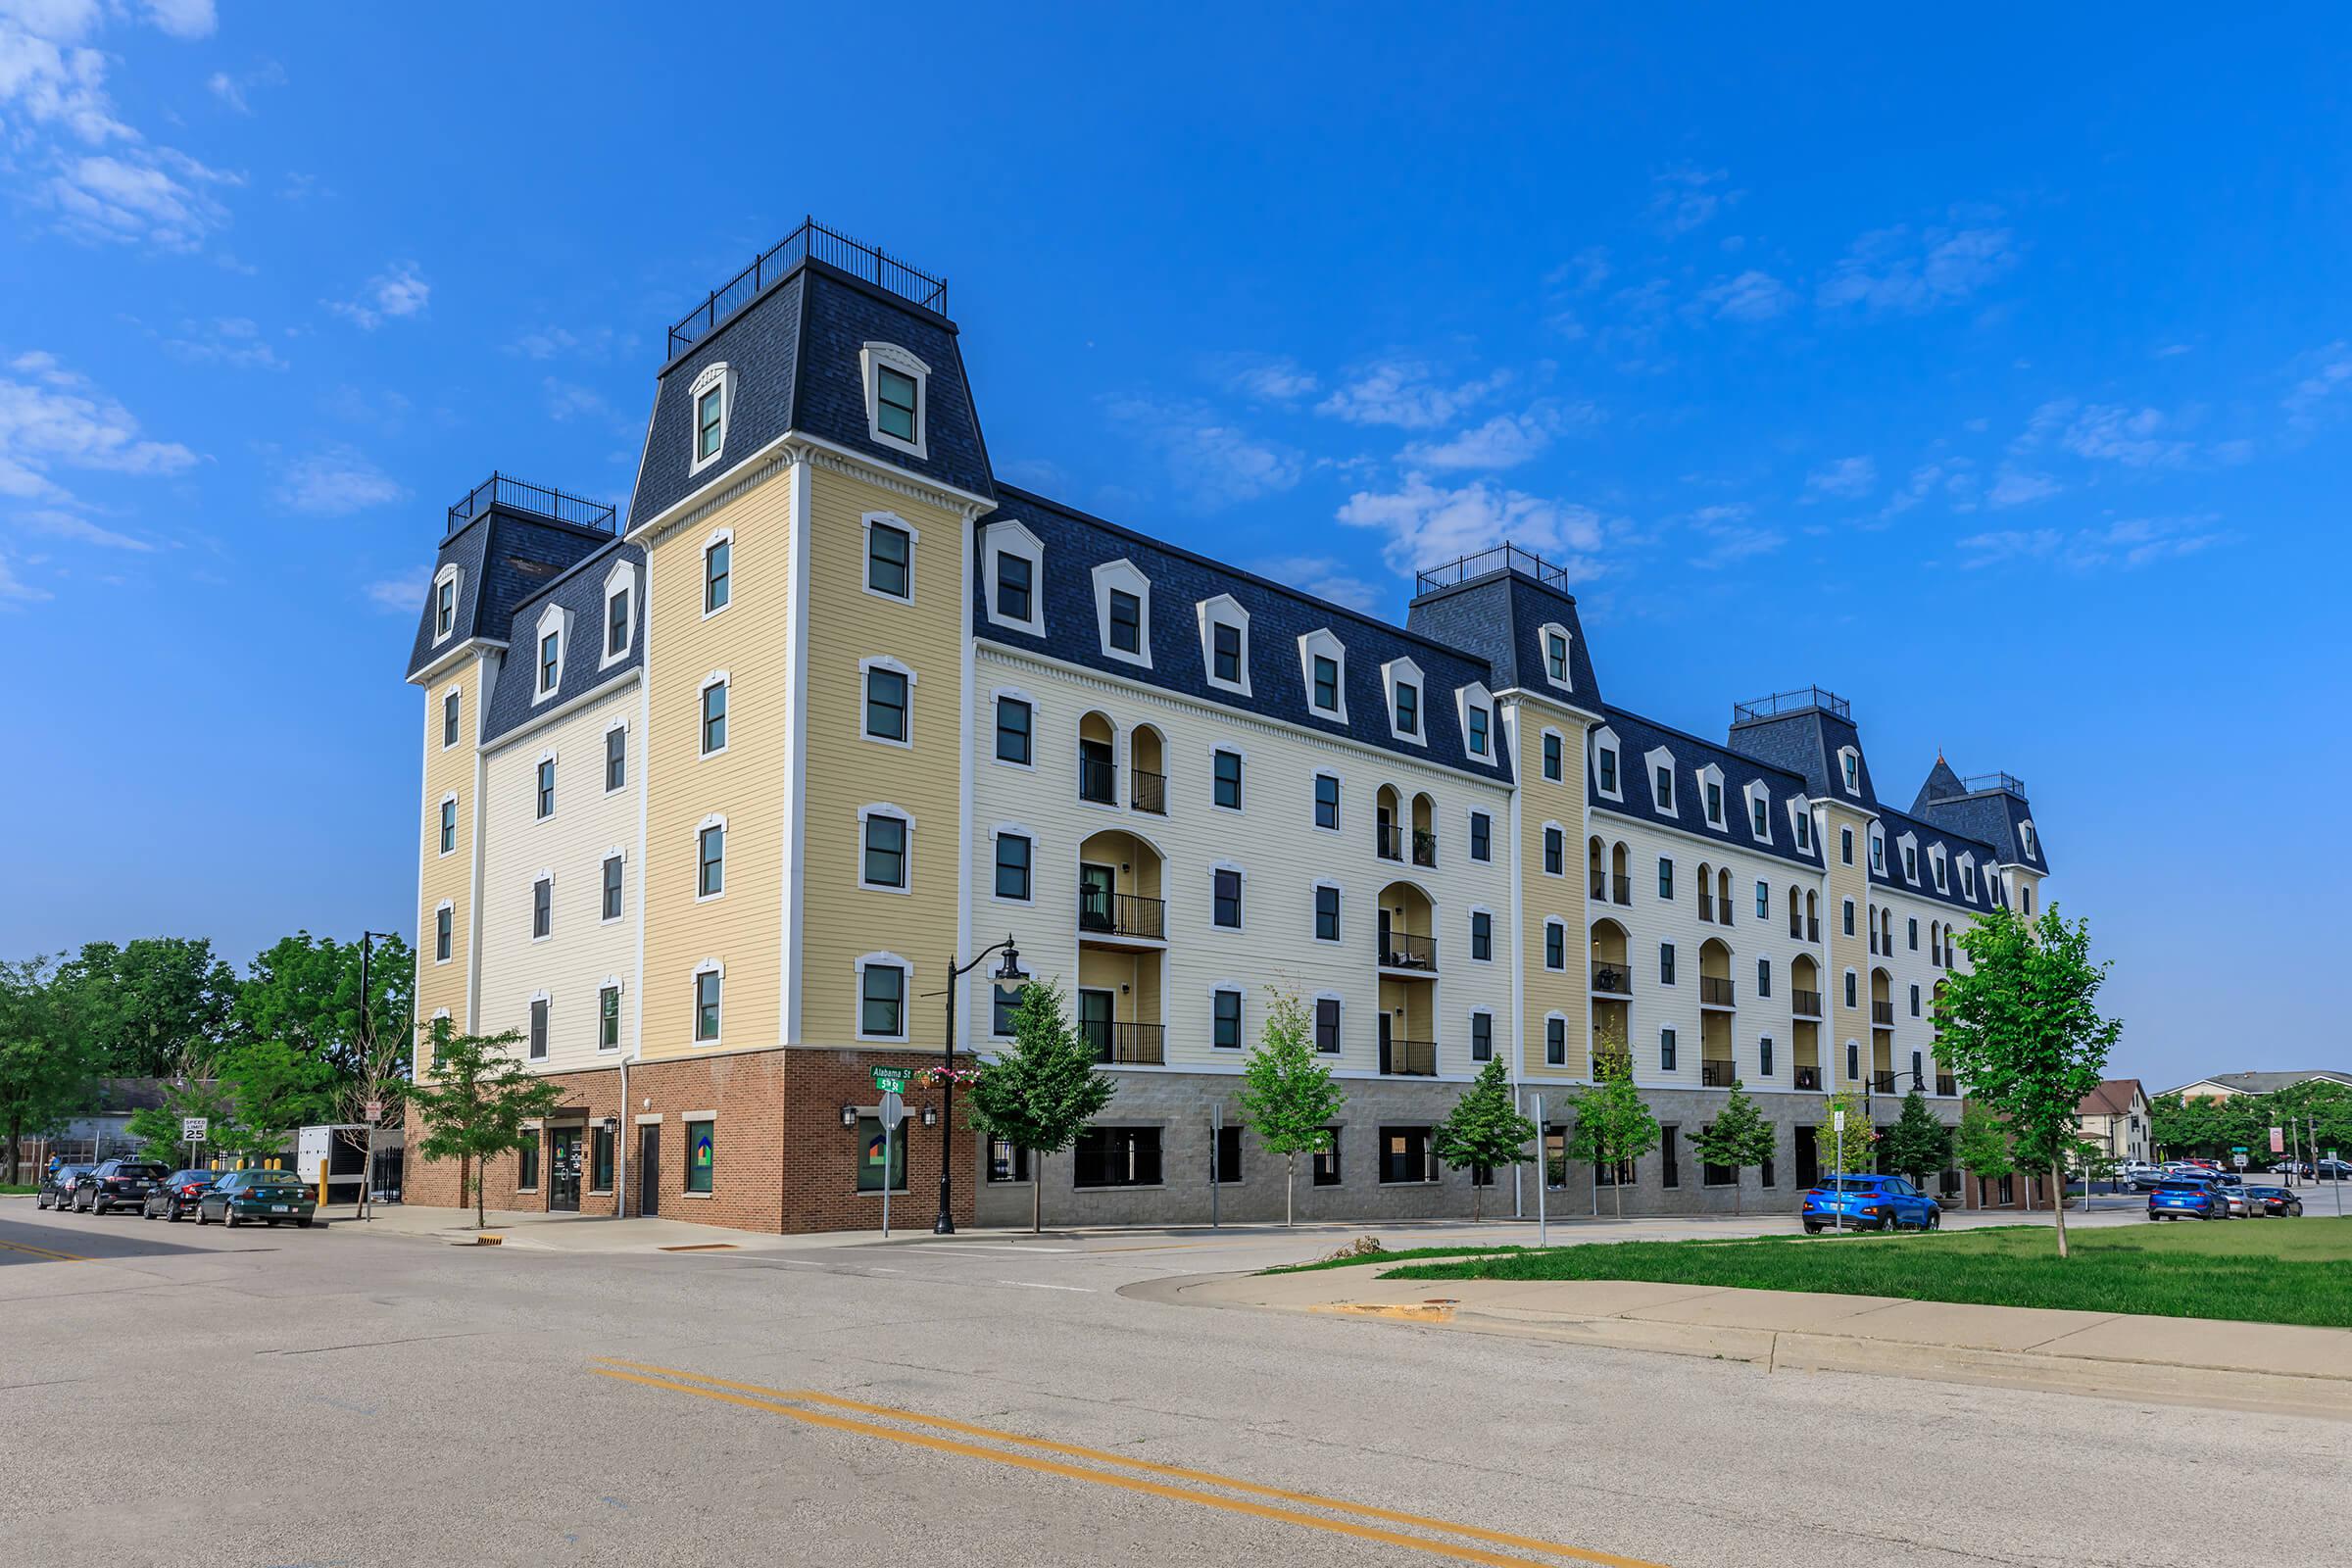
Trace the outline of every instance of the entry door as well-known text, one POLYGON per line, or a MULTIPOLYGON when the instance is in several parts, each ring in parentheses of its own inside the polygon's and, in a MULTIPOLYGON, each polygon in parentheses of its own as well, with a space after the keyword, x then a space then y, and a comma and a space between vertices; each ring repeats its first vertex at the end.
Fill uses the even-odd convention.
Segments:
POLYGON ((583 1141, 583 1129, 576 1127, 557 1127, 550 1130, 549 1210, 560 1212, 578 1212, 580 1203, 583 1141))
POLYGON ((661 1127, 659 1123, 649 1123, 640 1126, 639 1172, 640 1195, 639 1213, 645 1216, 657 1216, 660 1210, 661 1171, 661 1127))
POLYGON ((1384 1007, 1376 1014, 1378 1043, 1378 1071, 1382 1074, 1389 1074, 1392 1069, 1392 1048, 1393 1038, 1391 1014, 1384 1007))
POLYGON ((1082 863, 1080 867, 1080 925, 1082 930, 1110 931, 1115 929, 1114 915, 1115 868, 1105 864, 1082 863))
POLYGON ((1378 907, 1376 912, 1378 963, 1388 966, 1392 961, 1392 915, 1388 907, 1378 907))
POLYGON ((1080 1034, 1092 1046, 1099 1060, 1109 1062, 1113 1054, 1113 994, 1106 990, 1081 990, 1078 994, 1080 1034))

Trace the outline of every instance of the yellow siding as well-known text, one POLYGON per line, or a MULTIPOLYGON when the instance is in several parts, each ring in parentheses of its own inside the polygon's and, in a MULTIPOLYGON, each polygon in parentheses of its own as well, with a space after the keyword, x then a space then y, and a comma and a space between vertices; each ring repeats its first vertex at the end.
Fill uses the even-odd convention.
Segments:
POLYGON ((856 1040, 857 958, 871 952, 892 952, 913 963, 906 1020, 910 1044, 938 1046, 946 1016, 941 1000, 920 995, 937 989, 956 943, 959 890, 959 799, 964 519, 958 514, 823 466, 810 474, 811 509, 803 870, 802 1039, 834 1046, 856 1040), (908 895, 858 887, 860 807, 892 804, 913 816, 908 895), (910 695, 910 748, 864 740, 861 659, 893 658, 916 672, 910 695), (866 514, 890 512, 915 531, 912 604, 882 598, 864 591, 866 514))
POLYGON ((1586 867, 1587 811, 1587 721, 1540 703, 1521 702, 1515 738, 1521 783, 1520 858, 1523 919, 1519 939, 1524 989, 1522 1076, 1535 1080, 1563 1080, 1587 1075, 1591 1026, 1588 988, 1591 963, 1586 867), (1544 967, 1545 921, 1556 916, 1566 926, 1566 969, 1557 972, 1544 967), (1565 1015, 1565 1066, 1545 1065, 1546 1016, 1554 1010, 1565 1015), (1557 782, 1543 777, 1543 731, 1556 729, 1562 736, 1563 777, 1557 782), (1563 828, 1563 876, 1544 873, 1544 828, 1550 821, 1563 828))
POLYGON ((1833 1059, 1825 1064, 1824 1088, 1832 1091, 1854 1086, 1856 1080, 1847 1073, 1846 1042, 1860 1042, 1865 1072, 1869 1070, 1872 1026, 1868 1006, 1873 959, 1868 948, 1866 919, 1872 901, 1867 869, 1869 817, 1833 802, 1823 813, 1823 844, 1828 872, 1823 918, 1828 956, 1828 972, 1825 976, 1832 1034, 1824 1046, 1833 1059), (1844 863, 1840 852, 1841 830, 1850 827, 1854 838, 1853 864, 1844 863), (1844 975, 1850 967, 1856 974, 1856 1006, 1845 1005, 1844 975), (1854 935, 1845 934, 1842 906, 1849 898, 1857 910, 1854 935))
MULTIPOLYGON (((485 663, 477 655, 424 688, 422 800, 420 804, 419 877, 415 1011, 420 1026, 445 1008, 458 1032, 467 1028, 469 956, 473 911, 470 906, 471 869, 475 856, 474 800, 476 750, 485 663), (445 963, 435 962, 435 910, 445 899, 453 904, 452 957, 445 963), (458 797, 455 850, 445 857, 439 853, 440 802, 451 793, 458 797), (461 707, 458 743, 443 746, 443 699, 454 686, 460 693, 461 707)), ((424 1054, 420 1037, 417 1059, 424 1054)))

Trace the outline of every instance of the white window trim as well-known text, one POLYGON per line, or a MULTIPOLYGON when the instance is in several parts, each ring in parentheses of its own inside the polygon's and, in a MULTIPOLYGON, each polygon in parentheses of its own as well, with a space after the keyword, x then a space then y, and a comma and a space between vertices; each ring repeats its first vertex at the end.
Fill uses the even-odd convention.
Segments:
POLYGON ((621 1049, 620 1029, 616 1028, 614 1043, 609 1047, 602 1042, 602 997, 606 990, 612 990, 618 999, 625 1000, 626 990, 621 978, 616 974, 609 973, 599 982, 596 990, 597 1009, 593 1022, 597 1037, 596 1051, 600 1053, 616 1052, 621 1049))
POLYGON ((1198 603, 1197 609, 1206 683, 1213 688, 1248 697, 1251 695, 1250 672, 1250 612, 1229 594, 1222 594, 1198 603), (1240 634, 1240 681, 1228 681, 1217 676, 1213 637, 1214 629, 1219 624, 1232 625, 1240 634))
POLYGON ((1337 808, 1334 826, 1326 827, 1315 821, 1316 803, 1313 791, 1310 787, 1309 812, 1312 831, 1333 835, 1343 835, 1346 829, 1347 790, 1343 776, 1335 770, 1319 767, 1312 775, 1312 782, 1329 778, 1335 785, 1337 808))
POLYGON ((536 706, 557 697, 562 691, 564 667, 568 656, 570 636, 570 613, 560 605, 550 603, 535 621, 531 650, 533 680, 532 704, 536 706), (557 640, 554 683, 542 687, 539 683, 542 666, 541 651, 551 631, 557 640))
POLYGON ((1539 734, 1536 760, 1538 778, 1547 782, 1565 782, 1566 758, 1564 733, 1556 727, 1547 725, 1542 728, 1539 734), (1557 749, 1560 760, 1560 778, 1556 781, 1544 771, 1544 759, 1549 755, 1553 741, 1557 743, 1557 749))
POLYGON ((904 1043, 908 1039, 907 1026, 912 1002, 911 989, 914 967, 907 959, 892 952, 880 951, 861 956, 855 960, 856 986, 853 997, 856 1024, 855 1038, 860 1041, 882 1041, 904 1043), (902 991, 900 1004, 900 1030, 897 1034, 877 1035, 865 1031, 863 1015, 863 981, 866 969, 876 966, 899 968, 902 975, 902 991))
POLYGON ((996 999, 996 992, 999 986, 1006 983, 999 981, 992 975, 987 979, 987 991, 986 1002, 989 1017, 989 1025, 988 1038, 995 1040, 1010 1040, 1015 1038, 1014 1034, 1007 1032, 1000 1033, 995 1028, 996 999))
POLYGON ((600 925, 616 925, 624 922, 627 917, 628 900, 627 891, 627 858, 623 847, 617 844, 608 846, 598 859, 599 873, 597 891, 600 911, 599 920, 600 925), (611 916, 603 916, 603 870, 606 863, 618 858, 622 865, 622 914, 611 916))
POLYGON ((1541 826, 1539 842, 1538 862, 1539 874, 1565 879, 1568 860, 1567 854, 1568 835, 1563 824, 1556 820, 1546 819, 1541 826), (1544 868, 1542 864, 1544 850, 1552 834, 1558 834, 1561 843, 1560 869, 1555 872, 1544 868))
MULTIPOLYGON (((989 896, 994 902, 1033 907, 1037 902, 1040 837, 1030 826, 1017 821, 999 821, 988 829, 989 855, 987 865, 989 896), (1030 847, 1029 896, 1024 899, 1012 899, 996 892, 996 841, 1004 835, 1025 839, 1030 847)), ((860 842, 860 858, 862 870, 862 842, 860 842)))
MULTIPOLYGON (((626 717, 616 717, 608 722, 603 732, 603 742, 599 754, 600 764, 610 762, 610 736, 616 731, 623 734, 623 781, 620 786, 605 785, 603 792, 607 797, 626 791, 631 771, 627 739, 628 723, 626 717)), ((604 772, 609 779, 609 766, 604 772)))
POLYGON ((1771 792, 1761 782, 1751 782, 1742 792, 1745 808, 1746 825, 1751 838, 1756 843, 1768 846, 1772 843, 1769 808, 1771 792), (1760 834, 1755 831, 1755 819, 1759 803, 1764 807, 1766 831, 1760 834))
POLYGON ((1645 780, 1651 790, 1653 810, 1660 814, 1680 818, 1681 791, 1672 783, 1677 773, 1676 760, 1670 750, 1659 746, 1644 755, 1645 780), (1656 775, 1661 765, 1665 768, 1676 797, 1671 805, 1661 806, 1656 802, 1656 775))
MULTIPOLYGON (((1239 813, 1246 810, 1250 795, 1250 786, 1249 782, 1250 770, 1247 752, 1240 745, 1230 741, 1219 741, 1209 744, 1207 760, 1209 787, 1209 802, 1211 808, 1239 813), (1218 806, 1215 799, 1215 770, 1216 759, 1219 754, 1232 755, 1241 764, 1241 805, 1233 807, 1218 806)), ((1130 743, 1134 729, 1132 725, 1128 732, 1130 743)), ((1132 758, 1129 766, 1132 772, 1132 758)))
POLYGON ((1866 868, 1883 876, 1888 875, 1884 834, 1875 826, 1868 830, 1866 845, 1866 868))
POLYGON ((434 943, 437 956, 439 917, 446 910, 451 916, 451 956, 446 957, 435 956, 431 961, 437 965, 444 965, 455 961, 456 940, 454 917, 454 899, 443 899, 434 907, 434 943))
MULTIPOLYGON (((1209 1019, 1211 1025, 1209 1046, 1210 1050, 1249 1051, 1248 991, 1237 981, 1221 978, 1206 989, 1211 1004, 1209 1019), (1235 1047, 1220 1047, 1215 1042, 1215 1004, 1218 997, 1226 994, 1236 995, 1241 1004, 1237 1010, 1237 1041, 1235 1047)), ((1312 1051, 1312 1018, 1310 1005, 1309 1022, 1309 1044, 1312 1051)))
POLYGON ((861 345, 859 360, 870 440, 881 447, 927 461, 928 416, 931 408, 927 377, 932 373, 928 365, 902 346, 882 341, 867 341, 861 345), (911 443, 883 430, 879 423, 878 369, 885 365, 907 375, 915 382, 914 439, 911 443))
POLYGON ((545 1061, 553 1055, 555 1025, 551 993, 543 988, 534 992, 526 1001, 525 1026, 523 1046, 524 1059, 528 1061, 545 1061), (530 1050, 529 1031, 529 1016, 531 1009, 543 1004, 547 1009, 547 1024, 543 1050, 535 1054, 530 1050))
POLYGON ((725 755, 731 743, 735 716, 732 701, 731 673, 727 668, 710 670, 697 686, 697 751, 698 760, 725 755), (704 707, 708 692, 714 686, 727 688, 726 739, 717 747, 707 751, 702 749, 705 723, 704 707))
POLYGON ((1935 889, 1939 893, 1948 891, 1948 871, 1945 849, 1941 844, 1931 846, 1929 858, 1935 889))
POLYGON ((1696 794, 1701 808, 1702 818, 1708 826, 1720 829, 1727 828, 1722 812, 1729 800, 1725 774, 1719 765, 1711 762, 1695 769, 1696 794), (1713 785, 1718 807, 1716 814, 1707 815, 1708 785, 1713 785))
POLYGON ((1244 934, 1248 929, 1249 899, 1248 894, 1249 873, 1245 867, 1233 861, 1219 860, 1211 863, 1207 868, 1210 874, 1207 904, 1207 929, 1213 934, 1244 934), (1230 870, 1240 878, 1241 896, 1239 901, 1240 924, 1231 926, 1218 924, 1215 919, 1215 883, 1216 873, 1230 870))
POLYGON ((858 811, 858 831, 857 845, 857 887, 862 890, 901 896, 911 896, 913 891, 913 860, 916 824, 914 816, 902 808, 887 802, 876 802, 860 807, 858 811), (904 885, 896 887, 865 881, 865 824, 873 817, 895 818, 904 824, 903 877, 904 885))
POLYGON ((428 608, 434 626, 433 645, 438 645, 451 639, 455 634, 460 616, 460 604, 463 594, 463 569, 454 562, 442 566, 434 575, 428 608), (449 627, 446 631, 439 627, 439 605, 441 589, 446 582, 451 588, 451 614, 449 627))
POLYGON ((2018 829, 2020 846, 2026 860, 2031 863, 2038 858, 2037 835, 2032 820, 2028 818, 2020 821, 2018 829))
POLYGON ((599 625, 600 655, 599 667, 600 671, 627 659, 635 646, 635 619, 641 602, 638 596, 634 564, 623 559, 616 562, 607 575, 601 602, 602 612, 599 625), (623 593, 630 594, 629 620, 623 645, 616 651, 604 647, 612 617, 612 601, 623 593))
POLYGON ((1342 993, 1326 989, 1306 998, 1310 1054, 1345 1058, 1346 1053, 1348 1000, 1342 993), (1322 1052, 1318 1043, 1317 1023, 1320 1004, 1326 1001, 1332 1002, 1336 1005, 1335 1038, 1338 1049, 1329 1053, 1322 1052))
POLYGON ((1838 783, 1847 795, 1859 798, 1862 794, 1859 770, 1859 753, 1857 747, 1847 746, 1838 749, 1837 754, 1838 760, 1838 783))
POLYGON ((1958 885, 1963 897, 1975 903, 1976 868, 1973 854, 1964 853, 1958 859, 1957 865, 1958 885))
POLYGON ((861 514, 861 588, 864 593, 890 604, 909 609, 915 602, 917 556, 920 534, 913 525, 893 512, 875 511, 861 514), (907 591, 905 597, 874 588, 870 575, 872 563, 871 534, 877 523, 896 530, 907 536, 907 591))
MULTIPOLYGON (((1466 1030, 1465 1039, 1465 1051, 1469 1054, 1467 1059, 1481 1061, 1494 1058, 1495 1043, 1493 1023, 1495 1013, 1493 1007, 1483 1003, 1469 1007, 1467 1017, 1471 1022, 1466 1030), (1488 1038, 1489 1055, 1486 1059, 1475 1056, 1477 1033, 1474 1021, 1482 1015, 1489 1020, 1488 1038)), ((1433 1033, 1436 1027, 1433 1017, 1433 1033)))
POLYGON ((1544 972, 1567 973, 1570 960, 1569 950, 1566 940, 1567 926, 1565 920, 1557 916, 1546 916, 1544 920, 1545 960, 1540 960, 1540 966, 1544 972), (1561 932, 1562 964, 1555 969, 1547 961, 1549 947, 1549 934, 1555 927, 1561 932))
POLYGON ((1567 1067, 1568 1044, 1568 1016, 1563 1010, 1552 1009, 1545 1012, 1543 1019, 1544 1027, 1540 1048, 1544 1054, 1542 1066, 1563 1068, 1567 1067), (1550 1024, 1555 1021, 1561 1023, 1562 1047, 1562 1060, 1558 1063, 1551 1063, 1548 1054, 1550 1024))
MULTIPOLYGON (((1474 682, 1456 690, 1457 718, 1461 728, 1465 757, 1492 763, 1499 753, 1495 743, 1497 720, 1492 694, 1482 683, 1474 682), (1472 749, 1470 715, 1474 710, 1483 712, 1487 720, 1484 749, 1472 749)), ((1563 776, 1565 771, 1565 758, 1563 741, 1563 776)))
POLYGON ((1298 644, 1306 711, 1311 715, 1345 725, 1348 723, 1347 689, 1347 648, 1327 626, 1299 635, 1298 644), (1314 701, 1314 661, 1318 656, 1332 659, 1338 670, 1337 690, 1338 707, 1335 710, 1316 708, 1314 701))
POLYGON ((1384 689, 1387 724, 1394 739, 1427 749, 1429 695, 1428 683, 1416 662, 1407 657, 1385 662, 1381 666, 1384 689), (1416 729, 1410 732, 1399 729, 1396 723, 1396 696, 1399 684, 1410 684, 1416 693, 1415 710, 1416 729))
POLYGON ((446 858, 455 854, 462 834, 462 818, 455 808, 459 803, 459 794, 454 791, 445 794, 437 804, 433 830, 436 841, 436 858, 446 858), (448 836, 450 848, 440 850, 441 832, 441 817, 444 810, 448 811, 452 828, 448 836))
POLYGON ((530 940, 534 944, 554 941, 555 875, 551 866, 542 866, 535 871, 529 880, 533 923, 536 923, 537 887, 544 882, 549 891, 549 910, 548 933, 543 936, 534 932, 530 940))
POLYGON ((1840 919, 1838 929, 1839 935, 1852 935, 1855 923, 1849 918, 1856 912, 1856 904, 1852 898, 1843 898, 1840 903, 1840 919))
POLYGON ((464 708, 462 683, 453 682, 440 693, 441 705, 437 716, 440 721, 444 737, 441 748, 444 752, 454 749, 464 742, 464 708), (457 739, 448 738, 447 714, 449 699, 458 697, 460 705, 460 720, 457 739))
POLYGON ((997 687, 989 693, 985 743, 987 759, 995 765, 1026 771, 1036 772, 1039 744, 1038 732, 1040 708, 1034 696, 1024 689, 1013 687, 997 687), (1026 705, 1030 715, 1029 748, 1030 760, 1025 762, 1009 760, 997 756, 998 705, 1007 699, 1026 705))
POLYGON ((1624 804, 1625 753, 1620 739, 1610 727, 1604 725, 1592 732, 1590 763, 1594 790, 1602 798, 1618 804, 1624 804), (1616 756, 1616 786, 1612 788, 1603 786, 1598 765, 1600 750, 1605 747, 1616 756))
POLYGON ((714 362, 704 367, 690 385, 687 404, 689 475, 694 475, 722 461, 725 455, 733 405, 735 401, 736 376, 726 362, 714 362), (721 391, 718 446, 708 457, 700 454, 700 407, 704 396, 715 386, 721 391))
POLYGON ((1548 622, 1539 627, 1539 664, 1545 683, 1563 691, 1574 692, 1573 667, 1574 635, 1562 623, 1548 622), (1556 634, 1563 642, 1562 676, 1556 677, 1551 674, 1549 655, 1550 639, 1556 634))
POLYGON ((1150 580, 1126 557, 1096 565, 1092 570, 1093 594, 1097 612, 1099 649, 1103 658, 1144 669, 1152 669, 1152 611, 1150 580), (1139 651, 1133 654, 1114 648, 1110 636, 1110 596, 1114 589, 1130 593, 1139 600, 1138 626, 1139 651))
POLYGON ((1919 886, 1918 842, 1916 835, 1906 831, 1895 840, 1905 882, 1914 887, 1919 886))
POLYGON ((692 849, 692 862, 695 866, 697 891, 693 901, 698 904, 716 902, 726 896, 726 855, 727 819, 724 813, 714 812, 709 814, 698 823, 690 841, 692 849), (721 868, 721 887, 716 893, 704 894, 701 890, 701 860, 700 846, 703 834, 713 826, 720 831, 722 839, 720 862, 721 868))
POLYGON ((728 579, 729 588, 727 602, 715 608, 703 608, 700 612, 701 618, 708 619, 731 608, 734 602, 733 592, 736 567, 733 555, 734 531, 731 527, 720 527, 712 530, 704 540, 697 559, 702 565, 697 584, 698 605, 708 605, 709 559, 712 550, 720 544, 728 545, 730 553, 728 579))
POLYGON ((1329 878, 1318 878, 1310 884, 1309 940, 1330 945, 1344 945, 1346 928, 1345 923, 1347 902, 1343 883, 1329 878), (1314 926, 1319 913, 1313 894, 1329 888, 1339 899, 1339 934, 1325 939, 1314 933, 1314 926))
POLYGON ((988 525, 982 532, 981 549, 987 608, 990 621, 1043 638, 1046 634, 1045 610, 1044 546, 1038 536, 1016 519, 1003 519, 988 525), (1005 616, 998 603, 999 559, 1007 553, 1027 559, 1031 569, 1030 616, 1025 619, 1005 616))
POLYGON ((1795 797, 1787 802, 1791 822, 1792 838, 1798 853, 1819 858, 1820 836, 1811 821, 1811 804, 1802 797, 1795 797), (1796 826, 1800 819, 1806 824, 1801 830, 1796 826))
MULTIPOLYGON (((858 661, 859 678, 856 732, 858 738, 867 743, 910 751, 913 745, 914 694, 919 678, 913 668, 894 657, 883 655, 863 658, 858 661), (869 676, 876 669, 903 675, 906 684, 906 738, 899 739, 871 734, 866 729, 869 676)), ((1035 751, 1034 727, 1033 723, 1032 755, 1035 751)))
MULTIPOLYGON (((689 1002, 690 1005, 689 1032, 690 1045, 696 1047, 718 1047, 723 1041, 725 994, 724 989, 725 965, 716 957, 705 957, 695 966, 690 979, 689 1002), (706 973, 715 975, 719 981, 718 1029, 708 1039, 698 1038, 694 1028, 699 1019, 699 982, 706 973)), ((691 1113, 681 1119, 698 1119, 691 1113)), ((700 1119, 712 1119, 707 1116, 700 1119)))
POLYGON ((1495 961, 1492 954, 1494 946, 1494 911, 1489 906, 1474 905, 1467 909, 1468 918, 1465 928, 1465 942, 1470 954, 1469 961, 1491 965, 1495 961), (1489 917, 1489 956, 1483 959, 1476 956, 1474 934, 1476 919, 1481 913, 1489 917))
POLYGON ((531 776, 533 780, 533 823, 543 823, 555 820, 561 810, 562 793, 556 786, 560 781, 560 755, 555 748, 544 750, 535 760, 531 776), (542 767, 559 767, 559 776, 550 780, 550 792, 553 803, 545 815, 538 812, 539 775, 542 767))
POLYGON ((1465 859, 1470 863, 1493 864, 1494 812, 1479 807, 1468 807, 1465 811, 1463 844, 1465 859), (1488 856, 1481 858, 1471 854, 1476 842, 1475 820, 1483 815, 1487 820, 1488 856))

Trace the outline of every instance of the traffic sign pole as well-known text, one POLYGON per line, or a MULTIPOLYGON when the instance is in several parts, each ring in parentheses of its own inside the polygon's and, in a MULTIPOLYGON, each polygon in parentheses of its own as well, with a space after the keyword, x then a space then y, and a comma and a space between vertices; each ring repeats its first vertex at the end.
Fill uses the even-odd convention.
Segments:
POLYGON ((1541 1093, 1532 1097, 1539 1137, 1539 1177, 1537 1187, 1537 1200, 1539 1230, 1539 1247, 1548 1247, 1545 1188, 1548 1180, 1548 1145, 1544 1116, 1544 1102, 1541 1093))
MULTIPOLYGON (((893 1158, 896 1127, 903 1121, 905 1112, 900 1088, 893 1087, 884 1089, 880 1113, 883 1130, 882 1215, 882 1237, 887 1240, 890 1234, 890 1200, 894 1170, 893 1158)), ((882 1082, 885 1070, 877 1068, 874 1075, 878 1085, 882 1082)), ((900 1074, 895 1081, 903 1086, 906 1075, 900 1074)))

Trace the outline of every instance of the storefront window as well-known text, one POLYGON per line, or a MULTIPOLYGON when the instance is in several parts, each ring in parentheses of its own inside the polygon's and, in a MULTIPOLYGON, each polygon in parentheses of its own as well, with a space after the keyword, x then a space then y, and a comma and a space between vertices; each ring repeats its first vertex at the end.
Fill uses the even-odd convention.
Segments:
MULTIPOLYGON (((860 1117, 858 1130, 860 1152, 858 1167, 857 1190, 861 1193, 882 1192, 885 1155, 885 1138, 881 1121, 876 1117, 860 1117)), ((887 1153, 891 1191, 898 1194, 906 1191, 906 1136, 909 1130, 908 1124, 903 1122, 889 1139, 887 1153)))
POLYGON ((591 1142, 591 1165, 589 1185, 592 1191, 607 1192, 612 1191, 614 1175, 615 1134, 612 1128, 600 1124, 592 1129, 591 1142))
POLYGON ((715 1141, 714 1121, 699 1121, 688 1124, 686 1132, 686 1193, 710 1194, 712 1190, 715 1141))

